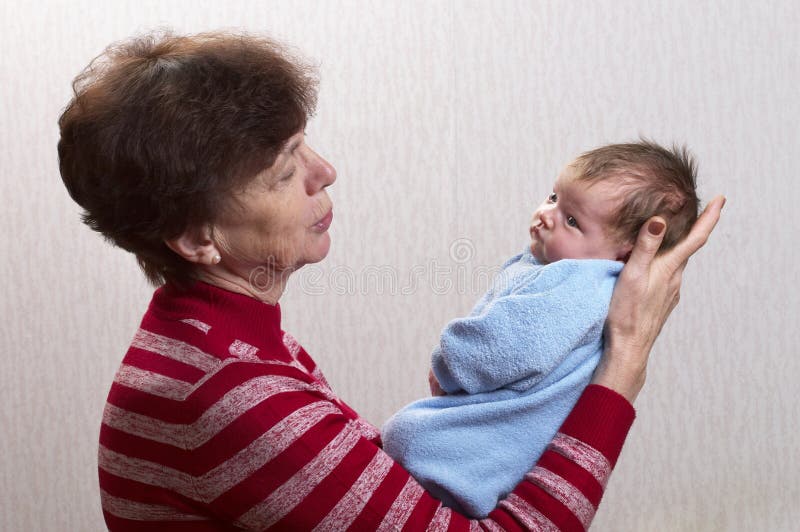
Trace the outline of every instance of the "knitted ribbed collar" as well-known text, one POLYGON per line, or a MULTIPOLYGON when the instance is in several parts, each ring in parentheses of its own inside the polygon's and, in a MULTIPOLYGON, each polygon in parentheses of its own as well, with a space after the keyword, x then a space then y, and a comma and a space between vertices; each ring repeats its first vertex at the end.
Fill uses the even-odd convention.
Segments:
POLYGON ((228 331, 237 333, 239 338, 244 341, 252 341, 263 340, 265 336, 281 339, 281 312, 279 304, 270 305, 248 296, 223 289, 201 281, 196 281, 185 288, 179 288, 169 283, 157 289, 150 304, 149 311, 165 319, 179 320, 190 318, 223 327, 228 331))

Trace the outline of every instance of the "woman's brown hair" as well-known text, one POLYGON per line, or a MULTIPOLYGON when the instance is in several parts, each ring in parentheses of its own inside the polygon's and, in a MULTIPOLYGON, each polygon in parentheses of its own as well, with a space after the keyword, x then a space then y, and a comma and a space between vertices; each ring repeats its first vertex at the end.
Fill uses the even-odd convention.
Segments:
POLYGON ((61 176, 70 195, 83 209, 83 221, 114 244, 135 254, 147 278, 156 286, 168 280, 181 284, 191 279, 191 266, 163 243, 190 228, 213 222, 234 189, 245 185, 256 173, 272 165, 285 140, 303 128, 315 109, 317 84, 313 69, 287 52, 282 46, 266 38, 243 34, 217 32, 178 37, 169 33, 152 33, 110 46, 77 76, 73 84, 74 96, 59 119, 60 137, 58 148, 61 176))

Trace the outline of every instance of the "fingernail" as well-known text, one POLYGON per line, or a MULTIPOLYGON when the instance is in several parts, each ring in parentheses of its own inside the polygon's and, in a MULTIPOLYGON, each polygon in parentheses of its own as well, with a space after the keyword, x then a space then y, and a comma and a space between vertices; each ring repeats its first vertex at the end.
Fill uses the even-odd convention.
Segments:
POLYGON ((648 226, 648 231, 651 235, 656 236, 660 235, 664 229, 665 225, 663 222, 657 221, 652 221, 648 226))

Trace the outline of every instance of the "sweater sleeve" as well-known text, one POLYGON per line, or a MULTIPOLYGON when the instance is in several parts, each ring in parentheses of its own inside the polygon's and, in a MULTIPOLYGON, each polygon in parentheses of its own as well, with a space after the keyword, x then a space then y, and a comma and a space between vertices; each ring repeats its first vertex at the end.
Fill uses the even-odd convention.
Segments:
POLYGON ((229 369, 228 382, 237 384, 224 395, 230 404, 249 404, 253 407, 236 414, 235 430, 225 430, 209 440, 201 453, 191 459, 202 471, 194 485, 198 493, 191 498, 203 497, 214 516, 251 530, 276 529, 317 530, 585 530, 590 523, 633 418, 633 409, 623 398, 604 388, 590 385, 536 466, 486 520, 474 521, 441 505, 366 435, 359 419, 348 414, 349 409, 327 390, 290 368, 279 368, 266 378, 253 376, 262 369, 249 367, 250 379, 260 379, 261 385, 250 388, 234 375, 238 370, 229 369), (260 394, 257 401, 250 394, 260 394))
MULTIPOLYGON (((190 388, 183 379, 193 378, 188 367, 173 366, 155 379, 134 366, 125 365, 110 393, 100 436, 99 467, 104 516, 110 530, 230 530, 236 527, 251 530, 554 530, 583 531, 589 526, 634 416, 632 406, 614 391, 589 385, 540 460, 506 499, 485 520, 472 520, 441 505, 380 448, 373 428, 333 395, 328 386, 292 364, 230 360, 201 378, 190 388)), ((186 350, 187 360, 199 361, 197 351, 186 350)), ((146 358, 129 361, 144 365, 146 358)))
POLYGON ((258 357, 254 346, 232 338, 225 329, 198 320, 167 322, 146 318, 136 335, 111 387, 101 427, 98 457, 101 501, 109 530, 230 530, 234 529, 365 530, 584 530, 589 525, 633 419, 633 409, 621 396, 598 386, 589 386, 537 464, 487 518, 477 522, 444 507, 381 449, 377 431, 334 395, 310 357, 293 341, 284 337, 271 357, 258 357))

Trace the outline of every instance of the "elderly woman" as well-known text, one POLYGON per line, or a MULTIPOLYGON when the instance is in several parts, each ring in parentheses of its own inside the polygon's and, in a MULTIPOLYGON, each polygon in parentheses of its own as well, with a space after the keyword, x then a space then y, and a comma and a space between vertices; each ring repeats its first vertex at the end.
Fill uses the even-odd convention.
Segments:
POLYGON ((716 198, 701 216, 687 239, 667 254, 654 256, 666 228, 663 219, 653 218, 644 227, 616 288, 608 320, 606 350, 593 380, 537 464, 485 520, 473 521, 440 504, 382 450, 379 432, 336 396, 312 358, 281 326, 280 298, 290 274, 305 264, 321 261, 329 251, 332 204, 325 189, 336 180, 336 170, 307 144, 303 130, 315 104, 314 73, 272 41, 251 36, 216 33, 187 37, 149 36, 111 47, 75 80, 75 95, 60 118, 60 173, 71 196, 84 210, 83 221, 116 245, 134 253, 148 280, 158 287, 111 387, 100 432, 99 473, 105 523, 113 530, 230 530, 234 529, 583 530, 589 526, 634 417, 632 403, 643 384, 649 350, 677 300, 682 272, 688 258, 703 245, 717 221, 724 199, 716 198))

